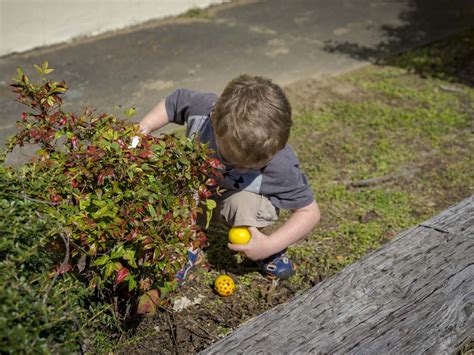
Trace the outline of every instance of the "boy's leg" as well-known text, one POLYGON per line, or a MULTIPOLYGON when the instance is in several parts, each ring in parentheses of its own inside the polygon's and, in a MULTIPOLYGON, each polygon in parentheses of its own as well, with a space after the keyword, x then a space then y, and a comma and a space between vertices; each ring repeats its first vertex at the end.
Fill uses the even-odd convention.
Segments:
MULTIPOLYGON (((230 226, 251 226, 261 228, 272 225, 278 218, 279 211, 273 206, 269 199, 262 195, 244 191, 240 191, 223 198, 218 204, 218 208, 215 219, 220 218, 230 226)), ((270 278, 286 279, 293 275, 296 269, 292 262, 285 256, 284 250, 280 252, 257 262, 264 273, 266 273, 270 278)))
MULTIPOLYGON (((258 194, 245 191, 234 192, 230 191, 216 198, 217 206, 212 215, 211 223, 227 224, 229 226, 251 226, 259 228, 268 227, 278 220, 279 214, 279 210, 275 208, 267 197, 258 194)), ((261 269, 270 277, 275 278, 285 279, 291 276, 294 272, 295 268, 289 259, 284 255, 283 251, 258 262, 261 269)), ((194 266, 200 263, 201 259, 200 250, 188 250, 188 262, 186 266, 176 274, 176 278, 179 284, 184 283, 188 274, 194 266)), ((200 214, 198 217, 198 223, 202 226, 206 226, 206 214, 200 214)))
POLYGON ((213 222, 224 222, 230 226, 251 226, 261 228, 269 226, 278 220, 279 211, 275 208, 267 197, 255 193, 244 191, 241 191, 228 194, 219 199, 217 208, 214 214, 213 222))

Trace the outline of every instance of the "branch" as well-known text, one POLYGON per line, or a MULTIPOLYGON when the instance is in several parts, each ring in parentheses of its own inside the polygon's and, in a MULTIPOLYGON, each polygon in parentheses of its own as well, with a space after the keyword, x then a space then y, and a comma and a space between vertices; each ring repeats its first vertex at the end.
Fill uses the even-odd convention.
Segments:
POLYGON ((414 168, 411 169, 404 169, 398 173, 391 174, 379 177, 377 177, 356 181, 345 181, 343 182, 346 187, 366 187, 383 183, 404 177, 411 177, 420 169, 414 168))
POLYGON ((65 245, 66 251, 63 261, 60 265, 59 269, 56 272, 56 274, 48 287, 42 301, 43 305, 46 304, 46 303, 49 293, 54 285, 56 281, 59 276, 65 272, 61 271, 64 270, 64 269, 68 263, 69 259, 69 239, 67 235, 63 232, 61 232, 60 235, 65 245))
POLYGON ((33 202, 41 203, 50 205, 54 206, 58 204, 56 203, 50 202, 48 201, 35 199, 30 197, 25 194, 20 195, 25 199, 26 199, 33 202))

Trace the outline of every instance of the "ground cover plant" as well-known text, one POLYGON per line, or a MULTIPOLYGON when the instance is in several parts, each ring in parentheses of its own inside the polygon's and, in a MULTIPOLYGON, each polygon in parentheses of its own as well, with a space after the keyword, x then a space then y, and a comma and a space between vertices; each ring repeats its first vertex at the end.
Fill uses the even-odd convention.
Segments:
POLYGON ((47 79, 46 75, 53 71, 46 62, 41 66, 35 65, 41 80, 34 84, 20 68, 13 86, 19 101, 28 107, 18 122, 18 133, 9 139, 7 151, 2 154, 0 175, 2 186, 2 237, 0 254, 1 284, 8 292, 2 295, 1 321, 3 332, 0 345, 3 351, 12 352, 35 348, 44 351, 100 351, 121 334, 127 323, 156 312, 157 307, 166 307, 168 293, 176 288, 175 274, 187 261, 187 249, 206 246, 207 236, 196 222, 198 213, 210 213, 215 204, 209 197, 219 175, 219 161, 210 157, 206 146, 185 138, 168 135, 157 137, 139 134, 136 125, 110 114, 98 114, 88 108, 80 115, 62 111, 62 95, 68 90, 65 83, 47 79), (15 169, 6 167, 4 163, 7 153, 26 144, 35 144, 39 146, 33 161, 15 169), (103 337, 90 335, 94 332, 94 319, 99 321, 96 328, 102 328, 103 337))
MULTIPOLYGON (((289 249, 288 253, 299 266, 296 276, 276 286, 259 274, 253 263, 241 259, 226 250, 226 229, 217 227, 208 232, 210 244, 206 251, 207 264, 196 271, 190 281, 174 295, 174 311, 167 310, 143 321, 118 347, 119 351, 139 353, 157 349, 162 353, 192 353, 201 350, 252 317, 302 292, 385 243, 401 231, 434 215, 472 194, 474 185, 472 127, 474 119, 474 90, 472 85, 474 56, 473 30, 423 48, 408 52, 376 66, 369 66, 340 77, 321 81, 301 81, 286 88, 295 111, 295 123, 290 140, 311 183, 322 212, 322 222, 310 236, 289 249), (217 296, 210 286, 220 273, 227 273, 236 280, 237 290, 232 296, 224 298, 217 296)), ((471 347, 468 343, 463 351, 467 352, 471 347)))

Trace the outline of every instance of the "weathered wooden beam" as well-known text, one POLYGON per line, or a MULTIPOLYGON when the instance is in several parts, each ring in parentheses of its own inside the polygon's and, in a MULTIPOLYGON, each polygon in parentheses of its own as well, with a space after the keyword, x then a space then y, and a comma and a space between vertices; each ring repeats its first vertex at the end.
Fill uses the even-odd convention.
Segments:
POLYGON ((433 218, 400 234, 386 245, 287 303, 279 306, 261 315, 242 326, 204 351, 203 354, 305 354, 309 353, 332 354, 434 354, 453 353, 469 340, 474 342, 474 197, 470 197, 433 218))

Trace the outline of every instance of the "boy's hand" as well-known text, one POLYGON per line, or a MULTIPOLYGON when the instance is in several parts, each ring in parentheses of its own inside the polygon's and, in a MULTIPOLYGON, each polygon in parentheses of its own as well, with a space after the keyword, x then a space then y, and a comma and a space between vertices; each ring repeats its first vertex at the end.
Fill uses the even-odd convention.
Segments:
POLYGON ((246 255, 245 256, 254 261, 263 259, 275 253, 277 251, 273 251, 273 245, 272 241, 270 237, 262 233, 255 227, 248 227, 249 230, 252 236, 248 244, 235 244, 227 243, 230 250, 242 252, 246 255))

